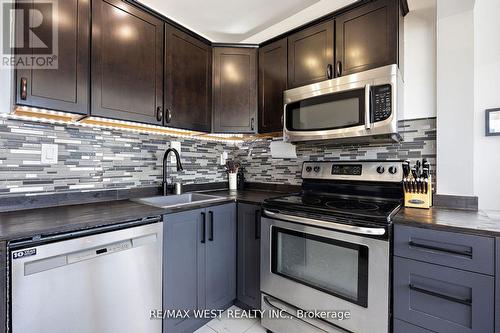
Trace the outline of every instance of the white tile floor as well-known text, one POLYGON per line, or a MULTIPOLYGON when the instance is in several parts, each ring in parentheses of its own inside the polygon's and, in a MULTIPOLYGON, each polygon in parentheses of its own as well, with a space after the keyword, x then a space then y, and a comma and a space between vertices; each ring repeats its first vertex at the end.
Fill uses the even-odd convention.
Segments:
MULTIPOLYGON (((214 319, 204 326, 196 331, 195 333, 259 333, 266 333, 266 330, 260 325, 260 321, 257 319, 250 319, 246 318, 236 319, 227 317, 227 310, 220 318, 214 319)), ((230 309, 232 310, 239 309, 239 308, 233 305, 230 309)))

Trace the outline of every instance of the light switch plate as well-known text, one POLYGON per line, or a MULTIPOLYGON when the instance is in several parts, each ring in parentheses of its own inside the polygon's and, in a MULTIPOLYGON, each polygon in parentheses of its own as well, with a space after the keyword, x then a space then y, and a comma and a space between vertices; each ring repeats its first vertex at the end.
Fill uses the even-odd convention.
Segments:
MULTIPOLYGON (((170 147, 176 149, 181 157, 181 143, 177 141, 171 141, 170 143, 170 147)), ((174 154, 171 154, 170 157, 170 163, 176 163, 176 158, 174 154)))
POLYGON ((57 164, 58 162, 58 145, 56 144, 42 144, 41 147, 41 163, 44 164, 57 164))
POLYGON ((228 158, 228 154, 227 152, 223 152, 220 157, 220 165, 225 165, 228 158))

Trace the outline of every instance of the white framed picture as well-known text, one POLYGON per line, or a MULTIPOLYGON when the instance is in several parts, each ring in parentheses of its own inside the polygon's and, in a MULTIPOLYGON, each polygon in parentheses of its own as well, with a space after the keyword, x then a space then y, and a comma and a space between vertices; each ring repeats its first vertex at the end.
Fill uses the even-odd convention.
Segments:
POLYGON ((486 136, 500 136, 500 108, 496 109, 490 109, 486 110, 486 136))

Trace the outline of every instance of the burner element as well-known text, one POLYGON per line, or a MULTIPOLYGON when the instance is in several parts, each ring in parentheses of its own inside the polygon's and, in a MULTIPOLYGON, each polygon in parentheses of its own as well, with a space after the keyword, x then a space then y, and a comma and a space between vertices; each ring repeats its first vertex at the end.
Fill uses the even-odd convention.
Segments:
POLYGON ((345 200, 336 200, 332 201, 328 201, 326 204, 327 207, 334 209, 345 210, 350 211, 348 210, 365 211, 375 211, 379 210, 379 206, 373 203, 365 202, 361 201, 345 200))
POLYGON ((315 197, 308 196, 304 196, 303 198, 302 196, 302 203, 306 204, 307 205, 316 205, 322 202, 321 201, 319 198, 315 197))

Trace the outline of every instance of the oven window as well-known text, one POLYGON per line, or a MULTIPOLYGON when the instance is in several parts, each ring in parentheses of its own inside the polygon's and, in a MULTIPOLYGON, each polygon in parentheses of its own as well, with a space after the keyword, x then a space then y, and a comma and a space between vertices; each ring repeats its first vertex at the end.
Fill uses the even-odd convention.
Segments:
POLYGON ((354 244, 281 228, 272 227, 272 272, 281 276, 349 301, 360 306, 367 307, 368 279, 368 247, 362 245, 354 244))
POLYGON ((346 92, 338 93, 314 97, 309 99, 293 103, 287 105, 286 110, 287 127, 289 130, 302 131, 339 129, 364 125, 365 121, 365 110, 364 106, 365 102, 365 89, 359 89, 346 92))

